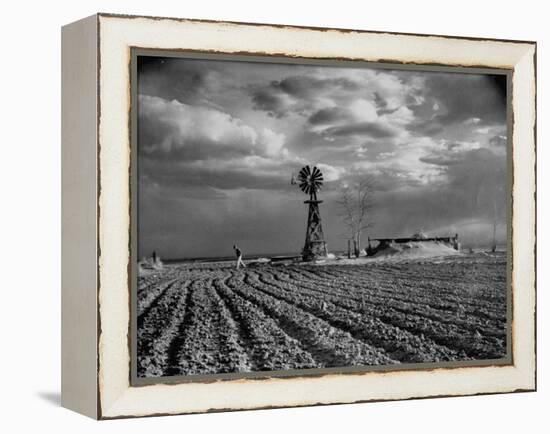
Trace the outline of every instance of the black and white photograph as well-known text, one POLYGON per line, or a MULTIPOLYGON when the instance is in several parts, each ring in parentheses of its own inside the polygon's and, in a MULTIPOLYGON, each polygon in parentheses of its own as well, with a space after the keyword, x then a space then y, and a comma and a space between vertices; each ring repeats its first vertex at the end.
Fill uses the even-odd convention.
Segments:
POLYGON ((280 0, 272 4, 248 0, 181 2, 170 0, 84 0, 62 4, 26 0, 3 3, 2 132, 2 335, 3 411, 0 433, 40 433, 49 425, 61 434, 167 433, 232 434, 334 434, 348 426, 401 434, 547 433, 550 377, 539 371, 550 363, 550 269, 546 249, 550 239, 550 194, 544 194, 550 183, 550 129, 543 120, 550 118, 550 32, 544 2, 529 0, 513 3, 465 0, 445 8, 436 0, 373 2, 346 0, 326 4, 280 0))
POLYGON ((510 210, 508 76, 505 72, 459 68, 418 69, 347 62, 317 63, 279 62, 275 59, 235 59, 150 53, 136 56, 134 165, 137 173, 133 197, 137 200, 135 220, 134 291, 136 377, 141 379, 224 374, 276 373, 328 369, 358 369, 505 363, 510 358, 509 225, 510 210))

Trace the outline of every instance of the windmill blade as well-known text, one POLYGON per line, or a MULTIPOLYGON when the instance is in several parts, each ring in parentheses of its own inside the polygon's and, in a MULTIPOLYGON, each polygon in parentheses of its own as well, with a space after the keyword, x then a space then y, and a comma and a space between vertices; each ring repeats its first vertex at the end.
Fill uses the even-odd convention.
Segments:
POLYGON ((306 166, 302 168, 300 172, 300 176, 305 180, 308 180, 311 173, 309 166, 306 166))
POLYGON ((323 179, 323 175, 321 171, 316 167, 315 166, 312 175, 312 179, 316 180, 320 179, 321 180, 323 179))
POLYGON ((298 176, 300 181, 302 181, 302 182, 307 180, 308 176, 307 172, 305 167, 301 169, 298 176))
POLYGON ((314 195, 318 191, 319 191, 323 183, 324 178, 322 173, 317 166, 311 166, 307 165, 302 167, 297 176, 296 180, 299 185, 300 189, 305 193, 310 195, 314 195))

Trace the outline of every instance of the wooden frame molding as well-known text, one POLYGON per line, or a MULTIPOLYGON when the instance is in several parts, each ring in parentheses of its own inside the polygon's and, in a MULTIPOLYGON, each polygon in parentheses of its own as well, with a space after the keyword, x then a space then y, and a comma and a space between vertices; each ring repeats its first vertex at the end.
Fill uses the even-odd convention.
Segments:
POLYGON ((511 41, 329 29, 98 14, 63 27, 62 35, 62 220, 62 406, 97 419, 297 406, 527 391, 536 389, 536 348, 535 335, 536 151, 536 43, 527 41, 511 41), (282 56, 295 58, 379 62, 411 66, 449 66, 504 69, 512 71, 513 147, 512 287, 513 291, 513 361, 512 365, 358 372, 255 380, 246 378, 132 386, 130 382, 130 257, 130 68, 132 48, 253 56, 282 56))

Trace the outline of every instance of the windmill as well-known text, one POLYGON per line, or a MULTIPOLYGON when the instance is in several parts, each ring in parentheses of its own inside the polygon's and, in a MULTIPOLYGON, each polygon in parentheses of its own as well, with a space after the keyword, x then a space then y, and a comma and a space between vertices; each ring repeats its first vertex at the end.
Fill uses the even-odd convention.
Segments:
POLYGON ((317 199, 317 193, 323 184, 323 176, 320 170, 314 166, 312 170, 308 164, 301 169, 296 177, 292 176, 291 184, 297 184, 303 192, 309 195, 309 199, 303 202, 309 205, 305 244, 302 253, 303 261, 310 261, 322 257, 326 257, 328 253, 322 229, 319 205, 322 201, 317 199))

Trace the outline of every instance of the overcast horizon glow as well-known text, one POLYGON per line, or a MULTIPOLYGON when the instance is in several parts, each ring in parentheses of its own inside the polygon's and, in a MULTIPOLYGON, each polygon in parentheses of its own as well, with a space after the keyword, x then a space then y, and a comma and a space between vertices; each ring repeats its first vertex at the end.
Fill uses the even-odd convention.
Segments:
POLYGON ((216 257, 232 255, 232 244, 239 244, 245 255, 299 253, 303 246, 307 213, 306 196, 295 186, 290 185, 291 175, 307 164, 319 166, 327 182, 319 194, 324 231, 329 251, 345 250, 348 236, 339 216, 336 202, 341 184, 356 182, 366 176, 373 176, 377 183, 375 225, 363 238, 409 236, 420 230, 435 237, 458 233, 464 245, 490 245, 495 217, 497 221, 497 241, 506 245, 507 168, 506 75, 492 75, 206 60, 139 56, 138 61, 138 257, 149 255, 154 249, 162 258, 216 257))

